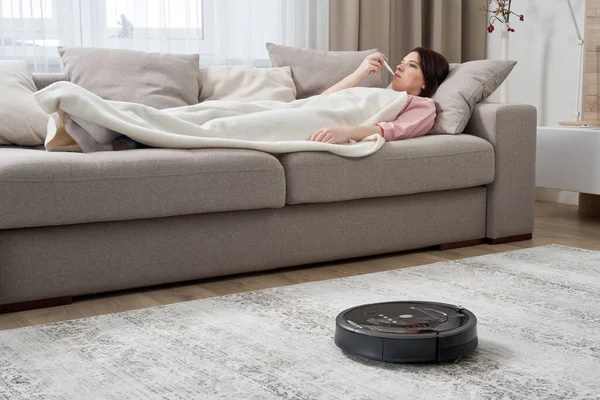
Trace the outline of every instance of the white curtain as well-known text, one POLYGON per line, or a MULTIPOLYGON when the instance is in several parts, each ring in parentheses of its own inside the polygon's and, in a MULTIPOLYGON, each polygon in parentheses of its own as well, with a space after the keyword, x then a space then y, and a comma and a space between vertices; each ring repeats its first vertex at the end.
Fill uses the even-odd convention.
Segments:
POLYGON ((200 53, 201 66, 216 65, 240 65, 269 66, 269 59, 264 43, 269 42, 304 48, 327 50, 329 39, 329 0, 0 0, 0 59, 25 59, 34 72, 56 72, 61 70, 61 63, 56 49, 57 45, 132 49, 145 51, 171 53, 200 53))

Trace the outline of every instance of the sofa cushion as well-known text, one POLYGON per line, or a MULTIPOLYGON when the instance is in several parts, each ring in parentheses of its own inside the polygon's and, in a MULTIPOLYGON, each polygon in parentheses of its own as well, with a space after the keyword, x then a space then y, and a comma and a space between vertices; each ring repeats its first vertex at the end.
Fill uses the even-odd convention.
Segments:
POLYGON ((277 68, 261 68, 245 66, 214 66, 200 69, 200 79, 201 83, 199 101, 219 100, 252 101, 272 100, 277 101, 290 102, 296 100, 296 88, 291 75, 291 70, 290 66, 277 68))
POLYGON ((46 135, 49 115, 41 109, 34 97, 35 87, 31 72, 26 62, 10 60, 0 60, 0 145, 6 145, 11 144, 25 146, 43 145, 46 135))
POLYGON ((176 54, 148 53, 140 51, 117 49, 71 47, 58 47, 58 51, 62 59, 67 80, 74 83, 107 100, 140 103, 154 108, 161 109, 198 104, 199 84, 199 54, 176 54))
POLYGON ((436 121, 430 133, 445 133, 458 134, 463 132, 471 117, 476 104, 490 96, 504 81, 516 65, 516 61, 504 60, 493 60, 479 60, 471 61, 460 64, 451 64, 448 76, 439 88, 432 98, 436 104, 437 112, 436 121))
POLYGON ((33 73, 33 80, 38 91, 54 83, 67 80, 64 73, 33 73))
MULTIPOLYGON (((277 67, 290 66, 297 91, 297 98, 301 99, 320 94, 327 89, 337 83, 356 70, 367 56, 376 52, 376 49, 361 51, 321 51, 310 49, 304 49, 268 43, 266 45, 272 66, 277 67)), ((382 74, 387 74, 387 70, 378 74, 373 74, 364 79, 358 86, 375 87, 383 87, 382 74)))
POLYGON ((283 207, 285 198, 284 171, 277 159, 271 155, 256 151, 237 149, 211 149, 189 150, 149 149, 82 154, 78 153, 56 153, 30 149, 0 148, 0 229, 151 218, 211 212, 283 207))
POLYGON ((379 151, 367 157, 350 159, 328 153, 314 152, 291 153, 280 156, 280 160, 285 170, 286 178, 286 204, 292 204, 341 201, 367 198, 400 195, 471 187, 488 184, 494 180, 494 150, 490 143, 480 138, 469 135, 432 135, 423 137, 386 143, 379 151))

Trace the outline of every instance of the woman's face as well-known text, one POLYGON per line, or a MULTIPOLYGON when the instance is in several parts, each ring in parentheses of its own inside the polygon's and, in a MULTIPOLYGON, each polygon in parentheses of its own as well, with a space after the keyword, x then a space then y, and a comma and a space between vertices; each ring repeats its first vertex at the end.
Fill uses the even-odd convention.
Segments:
POLYGON ((419 56, 417 52, 412 52, 408 54, 396 68, 396 72, 392 82, 392 89, 398 91, 405 91, 410 95, 419 95, 425 86, 424 76, 421 69, 419 56))

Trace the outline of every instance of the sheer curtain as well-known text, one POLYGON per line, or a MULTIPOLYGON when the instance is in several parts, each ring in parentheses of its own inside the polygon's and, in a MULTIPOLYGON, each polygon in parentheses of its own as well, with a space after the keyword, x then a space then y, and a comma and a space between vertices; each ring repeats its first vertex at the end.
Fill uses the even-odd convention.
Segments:
POLYGON ((61 69, 60 59, 56 50, 57 45, 132 49, 145 51, 174 53, 200 53, 201 65, 244 65, 269 66, 269 58, 264 44, 268 41, 297 47, 327 50, 329 41, 329 0, 0 0, 0 59, 25 59, 34 72, 55 72, 61 69))

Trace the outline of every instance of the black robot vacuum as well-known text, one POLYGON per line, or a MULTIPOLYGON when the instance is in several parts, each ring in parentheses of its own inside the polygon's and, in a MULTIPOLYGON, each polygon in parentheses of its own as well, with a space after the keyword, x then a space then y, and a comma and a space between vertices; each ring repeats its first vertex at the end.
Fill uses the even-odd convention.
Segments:
POLYGON ((363 305, 351 308, 340 313, 336 319, 335 344, 345 352, 362 357, 388 362, 431 362, 455 360, 476 349, 478 342, 476 325, 477 319, 473 313, 459 306, 444 303, 413 301, 400 301, 363 305))

